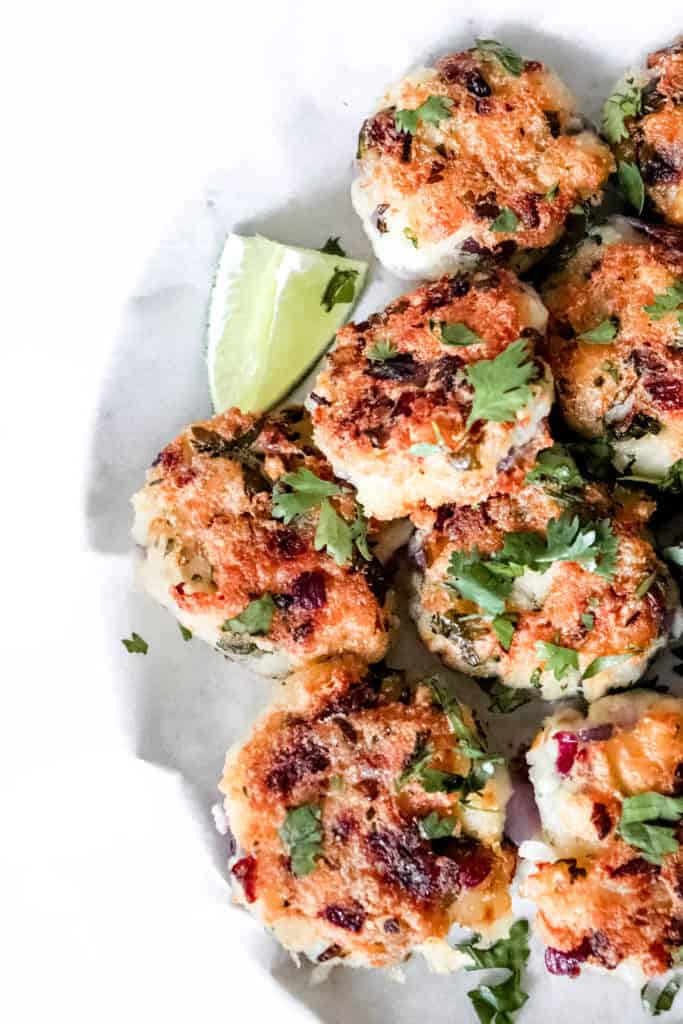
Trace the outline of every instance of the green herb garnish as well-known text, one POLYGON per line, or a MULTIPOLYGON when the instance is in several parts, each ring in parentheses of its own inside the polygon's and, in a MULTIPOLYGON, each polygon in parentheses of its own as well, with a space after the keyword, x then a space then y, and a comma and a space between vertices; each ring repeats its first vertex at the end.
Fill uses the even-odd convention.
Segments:
POLYGON ((395 358, 398 354, 398 348, 391 343, 393 342, 386 340, 379 340, 365 351, 365 355, 368 360, 375 362, 383 362, 395 358))
POLYGON ((438 326, 440 333, 440 341, 445 345, 463 347, 484 342, 482 338, 463 323, 449 323, 442 321, 438 321, 430 320, 430 328, 433 332, 438 326))
POLYGON ((342 565, 350 561, 353 549, 353 539, 351 526, 336 511, 330 502, 325 497, 320 504, 320 513, 314 541, 315 550, 326 550, 334 559, 338 565, 342 565))
POLYGON ((576 650, 544 641, 537 641, 536 646, 537 655, 545 662, 546 671, 553 671, 555 679, 562 680, 571 669, 578 670, 579 666, 578 654, 576 650))
POLYGON ((193 635, 192 632, 181 623, 177 623, 181 634, 184 641, 187 642, 191 640, 193 635))
POLYGON ((545 193, 544 198, 549 201, 553 201, 559 193, 560 188, 559 183, 550 189, 545 193))
POLYGON ((519 339, 511 344, 494 359, 482 360, 467 367, 466 372, 467 379, 474 389, 474 400, 466 425, 467 430, 478 419, 500 422, 512 422, 517 412, 529 401, 530 393, 529 382, 538 375, 534 364, 529 358, 529 351, 525 339, 519 339))
POLYGON ((603 321, 594 328, 578 335, 578 339, 581 341, 594 344, 605 344, 614 340, 618 334, 619 328, 619 321, 615 318, 610 318, 603 321))
POLYGON ((121 642, 129 653, 137 653, 146 655, 148 651, 148 643, 140 636, 136 632, 132 632, 131 637, 127 639, 122 639, 121 642))
POLYGON ((275 518, 282 518, 287 525, 300 515, 318 506, 324 498, 341 494, 341 488, 334 482, 323 480, 306 468, 302 468, 295 471, 283 474, 279 479, 277 487, 273 494, 272 513, 275 518), (285 492, 279 488, 283 484, 291 489, 285 492))
POLYGON ((683 306, 683 282, 677 282, 667 288, 665 292, 655 296, 652 304, 643 306, 644 311, 647 312, 651 320, 658 321, 675 312, 680 326, 683 327, 683 309, 678 308, 683 306))
POLYGON ((509 47, 495 40, 480 39, 476 39, 475 42, 476 49, 482 52, 491 54, 497 58, 506 70, 515 77, 520 77, 524 66, 524 60, 518 53, 509 47))
POLYGON ((457 823, 457 818, 453 816, 447 815, 442 817, 436 811, 432 811, 429 815, 419 820, 418 825, 419 831, 423 838, 430 840, 434 839, 445 838, 451 836, 457 823))
POLYGON ((615 144, 629 137, 629 133, 625 125, 625 118, 638 116, 642 108, 642 90, 631 80, 627 80, 622 92, 613 94, 606 100, 603 110, 603 120, 602 125, 605 136, 611 143, 615 144))
POLYGON ((269 632, 276 606, 270 593, 265 593, 262 597, 252 600, 238 616, 228 619, 221 628, 226 632, 231 632, 239 634, 264 635, 269 632))
POLYGON ((490 230, 497 233, 510 233, 515 231, 519 223, 518 218, 514 211, 508 207, 502 207, 501 211, 490 225, 490 230))
POLYGON ((491 625, 501 645, 505 651, 509 651, 514 636, 515 628, 515 621, 508 615, 499 615, 493 619, 491 625))
POLYGON ((522 973, 527 963, 529 955, 528 936, 528 922, 520 919, 511 926, 509 939, 499 941, 490 947, 482 949, 474 945, 480 936, 476 936, 468 943, 462 943, 454 947, 469 955, 475 963, 466 970, 494 969, 499 968, 508 970, 511 974, 502 982, 492 986, 483 984, 468 993, 470 999, 481 1024, 512 1024, 516 1011, 524 1005, 529 996, 521 989, 522 973))
POLYGON ((453 101, 446 97, 432 95, 419 106, 413 110, 401 109, 395 112, 395 124, 398 131, 413 134, 417 131, 418 121, 429 124, 438 125, 440 121, 450 117, 453 101))
POLYGON ((582 679, 588 679, 593 677, 603 671, 631 658, 635 652, 610 655, 600 656, 591 661, 582 675, 582 679))
POLYGON ((618 176, 620 188, 624 196, 628 201, 636 210, 640 214, 643 209, 645 198, 645 190, 643 181, 638 165, 626 162, 620 162, 618 166, 618 176))
POLYGON ((551 448, 545 449, 537 454, 534 467, 526 474, 526 482, 536 484, 556 498, 561 498, 571 491, 579 491, 583 489, 585 481, 572 456, 563 445, 557 444, 551 448))
POLYGON ((419 779, 434 754, 434 747, 428 740, 428 735, 423 733, 417 733, 413 750, 404 764, 403 768, 396 781, 395 785, 396 791, 400 791, 407 783, 414 779, 419 779))
POLYGON ((510 713, 529 702, 532 699, 527 690, 520 688, 515 688, 506 686, 500 682, 496 682, 491 688, 489 692, 490 700, 488 710, 503 713, 510 713))
POLYGON ((319 804, 309 803, 288 810, 279 834, 290 855, 292 873, 298 877, 304 877, 314 870, 317 858, 321 856, 323 847, 323 832, 321 824, 322 813, 319 804))
POLYGON ((644 1009, 651 1015, 656 1016, 671 1009, 676 996, 681 988, 681 981, 676 978, 672 978, 668 982, 657 995, 650 982, 646 983, 641 990, 641 1002, 644 1009))
POLYGON ((664 856, 677 851, 679 847, 675 828, 655 823, 663 821, 678 823, 683 815, 683 797, 672 797, 653 792, 646 792, 633 797, 625 797, 622 803, 622 814, 616 830, 626 843, 638 850, 647 861, 653 864, 661 865, 664 856))
POLYGON ((321 304, 326 311, 330 312, 335 304, 351 303, 355 297, 356 280, 358 276, 358 271, 354 269, 347 269, 335 268, 321 298, 321 304))
POLYGON ((339 256, 340 257, 346 257, 346 253, 340 244, 340 240, 339 235, 335 237, 329 237, 320 251, 322 253, 339 256))

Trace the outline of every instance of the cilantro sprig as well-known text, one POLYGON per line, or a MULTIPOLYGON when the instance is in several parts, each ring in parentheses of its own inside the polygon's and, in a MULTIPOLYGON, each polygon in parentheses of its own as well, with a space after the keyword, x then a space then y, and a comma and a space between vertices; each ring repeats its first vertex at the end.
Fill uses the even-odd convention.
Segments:
POLYGON ((146 655, 148 651, 148 644, 140 635, 133 631, 129 639, 122 639, 121 642, 129 653, 138 653, 146 655))
POLYGON ((393 359, 399 354, 399 350, 391 341, 380 339, 376 343, 365 350, 365 357, 372 362, 383 362, 393 359))
POLYGON ((519 221, 517 215, 511 208, 504 206, 490 225, 490 230, 497 233, 511 233, 516 231, 519 221))
POLYGON ((679 847, 675 826, 683 817, 683 797, 666 796, 655 792, 646 792, 623 800, 621 817, 617 827, 617 833, 631 846, 640 851, 644 859, 653 864, 660 865, 667 854, 675 853, 679 847), (664 821, 674 823, 670 826, 660 824, 664 821))
POLYGON ((466 425, 467 430, 479 419, 497 422, 508 422, 513 421, 517 412, 529 401, 531 393, 529 383, 537 377, 536 367, 529 357, 529 350, 525 339, 519 339, 510 345, 494 359, 480 361, 467 366, 465 373, 474 390, 474 400, 466 425))
POLYGON ((442 838, 446 838, 452 835, 457 822, 457 817, 450 815, 441 816, 437 811, 433 811, 418 821, 418 827, 419 831, 423 838, 430 840, 442 838))
POLYGON ((602 125, 604 134, 611 143, 616 144, 630 136, 625 124, 625 119, 629 117, 636 117, 642 112, 642 90, 630 78, 625 83, 622 91, 611 95, 604 104, 602 125))
POLYGON ((659 321, 671 314, 675 314, 680 327, 683 328, 683 281, 678 281, 667 288, 665 292, 655 296, 652 304, 645 305, 643 309, 652 321, 659 321))
POLYGON ((346 563, 352 558, 354 544, 365 561, 371 561, 367 540, 367 521, 358 507, 355 520, 351 524, 338 514, 328 498, 342 494, 342 488, 334 482, 323 480, 304 467, 295 471, 283 474, 273 492, 272 513, 275 518, 282 518, 286 525, 312 509, 319 508, 319 517, 314 540, 315 550, 326 550, 340 566, 346 563), (288 491, 282 490, 282 485, 289 487, 288 491))
POLYGON ((592 344, 607 344, 613 341, 617 337, 619 330, 619 322, 616 318, 612 317, 604 320, 595 327, 578 335, 578 340, 592 344))
POLYGON ((429 325, 432 332, 439 331, 439 339, 442 344, 450 346, 464 347, 484 342, 483 339, 463 322, 450 323, 443 321, 430 320, 429 325))
POLYGON ((339 235, 334 237, 329 237, 323 246, 321 247, 320 252, 326 254, 335 255, 343 258, 346 257, 346 253, 340 243, 340 239, 339 235))
POLYGON ((544 663, 547 671, 552 671, 555 678, 560 682, 572 669, 578 671, 579 665, 578 652, 572 648, 568 648, 544 641, 537 641, 536 646, 537 655, 544 663))
POLYGON ((658 993, 654 990, 650 982, 646 983, 641 989, 641 1003, 646 1012, 653 1016, 657 1016, 671 1009, 674 1001, 681 987, 682 981, 678 978, 671 978, 666 984, 658 993))
POLYGON ((395 114, 395 124, 398 131, 413 134, 417 131, 418 121, 428 124, 438 125, 441 121, 450 117, 453 100, 441 96, 431 95, 420 105, 414 109, 398 109, 395 114))
POLYGON ((322 855, 323 845, 323 832, 321 822, 322 813, 319 804, 309 803, 288 810, 283 824, 279 831, 280 838, 290 854, 292 873, 298 877, 304 877, 314 870, 318 858, 322 855))
POLYGON ((620 162, 618 166, 618 178, 620 190, 629 203, 633 206, 638 214, 642 213, 645 199, 645 189, 643 180, 638 165, 634 163, 624 162, 620 162))
POLYGON ((562 444, 556 444, 552 448, 544 449, 537 454, 534 467, 526 474, 526 482, 534 484, 540 487, 557 500, 566 501, 578 498, 584 487, 586 482, 570 452, 562 444))
POLYGON ((478 934, 468 942, 459 944, 455 947, 469 955, 474 962, 465 970, 504 969, 509 971, 508 978, 495 985, 484 984, 467 993, 481 1024, 512 1024, 515 1014, 527 1001, 528 995, 522 988, 522 975, 529 958, 528 925, 527 920, 519 920, 512 925, 508 939, 500 940, 490 947, 482 949, 473 944, 481 938, 478 934))
POLYGON ((336 304, 347 304, 354 301, 358 271, 354 269, 344 269, 336 267, 321 297, 321 305, 329 313, 336 304))
POLYGON ((504 68, 511 74, 517 78, 521 75, 524 65, 524 60, 518 53, 509 47, 495 40, 481 39, 475 39, 476 49, 485 54, 490 54, 497 58, 504 68))
POLYGON ((264 635, 269 632, 276 606, 270 593, 266 593, 259 598, 250 601, 246 607, 238 616, 228 619, 221 628, 225 632, 254 635, 264 635))

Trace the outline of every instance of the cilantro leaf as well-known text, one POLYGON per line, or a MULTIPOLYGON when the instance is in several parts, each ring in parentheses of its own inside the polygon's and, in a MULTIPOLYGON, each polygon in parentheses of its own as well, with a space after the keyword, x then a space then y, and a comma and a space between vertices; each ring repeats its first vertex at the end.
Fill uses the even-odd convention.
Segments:
POLYGON ((269 632, 276 606, 270 593, 265 593, 262 597, 252 600, 238 616, 228 619, 221 628, 226 632, 231 632, 239 634, 264 635, 269 632))
POLYGON ((681 981, 676 978, 672 978, 668 982, 661 990, 654 999, 655 994, 652 990, 650 981, 641 988, 641 1002, 644 1009, 651 1015, 656 1016, 671 1009, 674 1001, 681 987, 681 981))
POLYGON ((321 807, 315 803, 308 803, 287 810, 285 820, 279 831, 280 838, 290 854, 292 873, 298 877, 304 877, 314 870, 317 859, 322 855, 323 845, 323 832, 321 824, 321 807))
POLYGON ((642 89, 631 80, 627 80, 622 92, 613 94, 606 100, 603 109, 602 125, 604 134, 611 143, 615 144, 629 137, 629 133, 624 123, 626 117, 637 117, 642 111, 642 89))
POLYGON ((132 631, 131 638, 127 639, 122 639, 121 642, 129 653, 138 653, 146 655, 148 651, 148 643, 136 633, 132 631))
POLYGON ((430 327, 433 331, 437 326, 440 330, 440 337, 441 343, 445 345, 463 347, 475 344, 480 343, 484 340, 462 322, 452 323, 430 320, 430 327))
POLYGON ((513 1014, 523 1006, 528 999, 528 995, 521 988, 521 979, 518 972, 513 972, 508 979, 496 985, 491 986, 483 984, 467 994, 477 1014, 480 1024, 510 1024, 513 1019, 513 1014))
POLYGON ((653 571, 644 578, 637 587, 635 591, 635 597, 641 599, 649 592, 657 577, 657 572, 653 571))
POLYGON ((490 230, 497 233, 510 233, 515 231, 519 223, 518 218, 514 211, 508 207, 503 206, 498 216, 493 221, 490 226, 490 230))
POLYGON ((464 746, 475 751, 474 757, 485 755, 477 738, 468 727, 464 721, 458 700, 453 696, 433 678, 430 682, 430 687, 437 703, 444 712, 452 730, 464 746))
POLYGON ((541 487, 554 497, 561 498, 571 491, 579 491, 583 489, 585 481, 574 459, 567 449, 562 444, 556 444, 551 448, 544 449, 537 454, 534 467, 526 474, 526 482, 536 484, 541 487))
POLYGON ((595 622, 595 618, 593 614, 589 613, 583 613, 580 617, 581 621, 584 626, 588 631, 592 631, 594 627, 595 622))
POLYGON ((545 193, 544 198, 549 201, 553 201, 559 193, 560 188, 559 183, 550 189, 545 193))
POLYGON ((499 940, 489 947, 480 948, 473 944, 479 940, 479 935, 475 934, 471 940, 456 945, 455 949, 464 952, 472 958, 473 964, 464 968, 468 971, 487 969, 506 968, 512 970, 522 970, 528 961, 529 953, 528 937, 529 931, 528 921, 523 919, 514 922, 510 929, 508 938, 499 940))
POLYGON ((676 461, 668 470, 663 480, 659 482, 659 489, 663 491, 675 494, 679 494, 683 492, 683 458, 676 461))
POLYGON ((514 76, 518 78, 521 74, 524 66, 524 60, 518 53, 507 46, 495 40, 479 39, 475 39, 475 46, 476 49, 485 53, 489 53, 496 57, 507 71, 514 76))
POLYGON ((178 626, 184 641, 187 642, 191 640, 193 635, 192 632, 181 623, 178 623, 178 626))
POLYGON ((412 134, 416 132, 419 119, 424 123, 436 125, 442 120, 450 117, 453 101, 446 97, 431 95, 422 104, 413 110, 401 109, 395 112, 395 124, 398 131, 412 134))
POLYGON ((509 651, 515 631, 515 623, 509 616, 503 615, 499 615, 494 618, 491 625, 501 645, 505 651, 509 651))
POLYGON ((403 230, 403 234, 406 239, 411 242, 414 248, 419 248, 418 238, 415 232, 409 227, 405 227, 403 230))
POLYGON ((390 341, 381 339, 372 346, 365 350, 365 357, 369 360, 375 362, 383 362, 395 358, 398 354, 398 349, 390 341))
POLYGON ((667 796, 654 792, 647 792, 623 799, 621 817, 617 827, 617 833, 631 846, 639 850, 644 858, 651 863, 660 865, 665 855, 676 852, 679 846, 674 828, 651 823, 665 821, 678 823, 683 815, 683 798, 667 796))
POLYGON ((536 641, 536 647, 537 655, 543 660, 547 671, 552 671, 556 680, 562 680, 571 669, 578 670, 579 666, 578 654, 576 650, 560 646, 544 641, 536 641))
POLYGON ((417 733, 414 748, 405 762, 402 770, 395 783, 395 788, 398 793, 406 784, 415 778, 419 778, 422 772, 427 766, 434 754, 434 747, 428 740, 428 735, 424 733, 417 733))
POLYGON ((654 321, 659 321, 683 305, 683 282, 676 282, 667 288, 665 292, 655 296, 652 304, 643 306, 643 310, 648 313, 650 319, 654 321))
POLYGON ((578 335, 578 339, 581 341, 594 344, 605 344, 614 340, 618 334, 619 328, 619 323, 617 319, 613 317, 603 321, 594 328, 578 335))
POLYGON ((283 474, 278 481, 278 487, 273 493, 272 513, 275 518, 282 518, 286 524, 305 512, 319 505, 324 498, 336 495, 342 492, 338 484, 329 481, 323 480, 306 468, 302 468, 295 471, 283 474), (287 493, 278 488, 283 484, 290 488, 287 493))
POLYGON ((532 699, 526 689, 509 687, 497 681, 491 688, 489 692, 490 700, 488 710, 500 713, 510 713, 529 702, 532 699))
POLYGON ((524 339, 518 339, 492 360, 482 360, 467 367, 466 375, 474 390, 474 400, 466 425, 467 430, 478 418, 497 422, 508 422, 513 421, 517 412, 529 401, 530 393, 529 382, 537 376, 536 366, 529 359, 527 344, 524 339))
MULTIPOLYGON (((582 679, 588 679, 593 677, 601 672, 618 664, 632 657, 634 652, 629 653, 624 653, 613 655, 607 655, 598 657, 591 661, 582 675, 582 679)), ((593 616, 585 616, 594 621, 593 616)))
POLYGON ((454 551, 451 556, 447 572, 448 578, 444 585, 449 589, 456 590, 463 599, 472 601, 488 613, 495 616, 501 615, 505 610, 505 599, 512 589, 512 580, 500 577, 491 571, 490 564, 482 561, 476 548, 475 548, 468 553, 454 551))
POLYGON ((322 253, 344 257, 346 257, 346 253, 340 244, 340 240, 339 235, 335 237, 329 237, 320 251, 322 253))
POLYGON ((430 840, 432 839, 445 838, 451 836, 457 823, 457 818, 454 816, 446 815, 442 817, 437 811, 432 811, 431 813, 419 820, 418 825, 419 831, 423 838, 430 840))
POLYGON ((536 560, 541 564, 556 561, 575 561, 583 565, 587 570, 609 579, 614 575, 619 542, 618 537, 613 534, 610 519, 603 519, 595 523, 589 522, 582 524, 577 516, 570 517, 565 513, 558 519, 551 520, 547 526, 547 552, 536 560))
POLYGON ((326 311, 330 312, 334 305, 352 303, 355 296, 356 280, 358 276, 358 271, 354 269, 343 269, 336 267, 321 297, 321 304, 326 311))
POLYGON ((369 548, 368 541, 368 521, 357 506, 355 519, 350 526, 351 538, 361 556, 364 560, 369 562, 373 560, 373 556, 369 548))
POLYGON ((618 169, 618 176, 620 189, 627 200, 636 210, 639 215, 642 212, 645 199, 645 191, 643 182, 640 171, 637 165, 627 162, 619 162, 618 169))
POLYGON ((328 499, 324 498, 321 503, 319 519, 314 540, 314 546, 316 550, 325 549, 334 559, 338 565, 342 565, 350 561, 353 547, 353 539, 351 527, 336 511, 328 499))

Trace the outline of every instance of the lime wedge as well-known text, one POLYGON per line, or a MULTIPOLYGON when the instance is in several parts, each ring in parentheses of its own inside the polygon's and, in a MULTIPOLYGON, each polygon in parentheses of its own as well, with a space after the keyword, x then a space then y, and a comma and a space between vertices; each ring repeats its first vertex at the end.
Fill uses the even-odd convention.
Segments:
POLYGON ((246 237, 230 233, 223 249, 210 302, 207 358, 211 396, 216 413, 235 405, 244 411, 256 412, 266 410, 282 400, 326 349, 335 332, 347 318, 362 288, 367 268, 367 263, 303 248, 286 246, 259 236, 246 237))

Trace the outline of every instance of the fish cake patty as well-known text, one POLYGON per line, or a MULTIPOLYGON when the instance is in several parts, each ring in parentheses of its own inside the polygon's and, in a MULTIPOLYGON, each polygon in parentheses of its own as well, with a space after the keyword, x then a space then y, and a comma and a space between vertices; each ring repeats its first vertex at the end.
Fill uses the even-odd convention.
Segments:
POLYGON ((359 174, 352 187, 352 201, 381 263, 400 276, 430 278, 457 271, 481 257, 512 262, 516 269, 525 269, 542 249, 555 243, 563 232, 566 220, 574 204, 596 199, 614 164, 610 150, 577 112, 576 101, 561 80, 540 61, 519 61, 519 74, 512 73, 491 50, 477 48, 443 57, 434 67, 419 68, 388 89, 375 112, 362 126, 359 139, 359 174), (405 114, 416 123, 405 125, 405 114))
POLYGON ((367 513, 384 520, 407 515, 424 503, 435 508, 447 501, 469 504, 510 486, 539 449, 551 443, 545 422, 552 404, 552 382, 546 366, 537 360, 524 402, 504 423, 482 418, 467 426, 475 393, 467 375, 474 366, 500 357, 510 344, 523 339, 524 359, 535 360, 534 347, 545 331, 547 314, 536 293, 507 270, 495 268, 448 277, 403 296, 364 322, 343 327, 308 400, 316 442, 340 477, 351 480, 367 513), (449 329, 465 333, 465 344, 447 343, 449 329))
MULTIPOLYGON (((488 764, 480 790, 467 795, 441 780, 449 778, 457 788, 475 765, 460 749, 446 715, 425 683, 409 686, 402 674, 378 667, 369 669, 352 655, 304 668, 289 679, 274 705, 257 722, 248 741, 228 754, 221 786, 228 820, 240 850, 231 870, 239 898, 293 954, 304 954, 315 962, 377 967, 397 965, 414 951, 422 952, 435 970, 450 970, 470 961, 444 941, 453 923, 495 935, 510 918, 509 886, 517 858, 502 836, 509 781, 503 764, 488 764), (440 838, 426 838, 427 831, 437 828, 440 838), (429 792, 421 767, 432 776, 429 792)), ((481 743, 469 709, 453 704, 474 742, 481 743)))
POLYGON ((423 643, 450 667, 477 677, 494 677, 509 688, 535 688, 546 700, 579 693, 592 701, 612 687, 632 684, 640 677, 653 655, 665 645, 679 593, 669 573, 642 532, 652 505, 625 493, 611 506, 603 487, 585 484, 580 499, 569 507, 535 485, 523 487, 517 493, 495 497, 471 509, 445 506, 425 520, 410 545, 416 568, 412 576, 410 610, 423 643), (552 556, 578 554, 592 532, 601 536, 597 557, 590 561, 566 561, 552 556), (563 537, 548 540, 554 530, 563 537), (464 570, 453 563, 464 559, 464 570))
MULTIPOLYGON (((311 660, 351 650, 370 662, 382 659, 387 649, 392 617, 392 597, 379 562, 354 544, 351 559, 342 564, 325 549, 317 550, 316 537, 322 506, 320 500, 287 523, 275 514, 278 497, 290 492, 286 474, 306 472, 331 485, 335 482, 329 465, 310 443, 310 421, 301 407, 259 418, 233 409, 187 428, 162 451, 147 474, 147 483, 133 498, 135 512, 134 537, 146 551, 141 574, 147 590, 176 616, 181 624, 225 654, 243 661, 260 674, 279 676, 311 660)), ((365 523, 348 486, 324 499, 344 523, 365 523)))
POLYGON ((665 854, 657 865, 618 834, 625 799, 648 793, 677 797, 683 790, 683 700, 642 691, 602 698, 591 706, 585 719, 578 711, 565 709, 547 720, 526 756, 546 838, 557 860, 542 860, 522 885, 522 894, 535 901, 538 909, 536 924, 547 949, 545 962, 550 972, 576 975, 584 963, 607 969, 619 968, 634 980, 665 971, 671 966, 683 941, 683 853, 679 850, 665 854))
POLYGON ((670 224, 683 226, 683 37, 670 46, 649 54, 646 68, 634 70, 626 74, 616 86, 604 107, 603 130, 612 143, 619 160, 637 165, 648 197, 656 211, 670 224), (620 107, 622 114, 614 118, 620 107))
POLYGON ((554 373, 560 407, 569 425, 584 436, 608 441, 616 468, 664 481, 671 467, 683 458, 683 230, 646 224, 615 216, 585 239, 563 268, 546 282, 542 293, 550 315, 545 353, 554 373))

